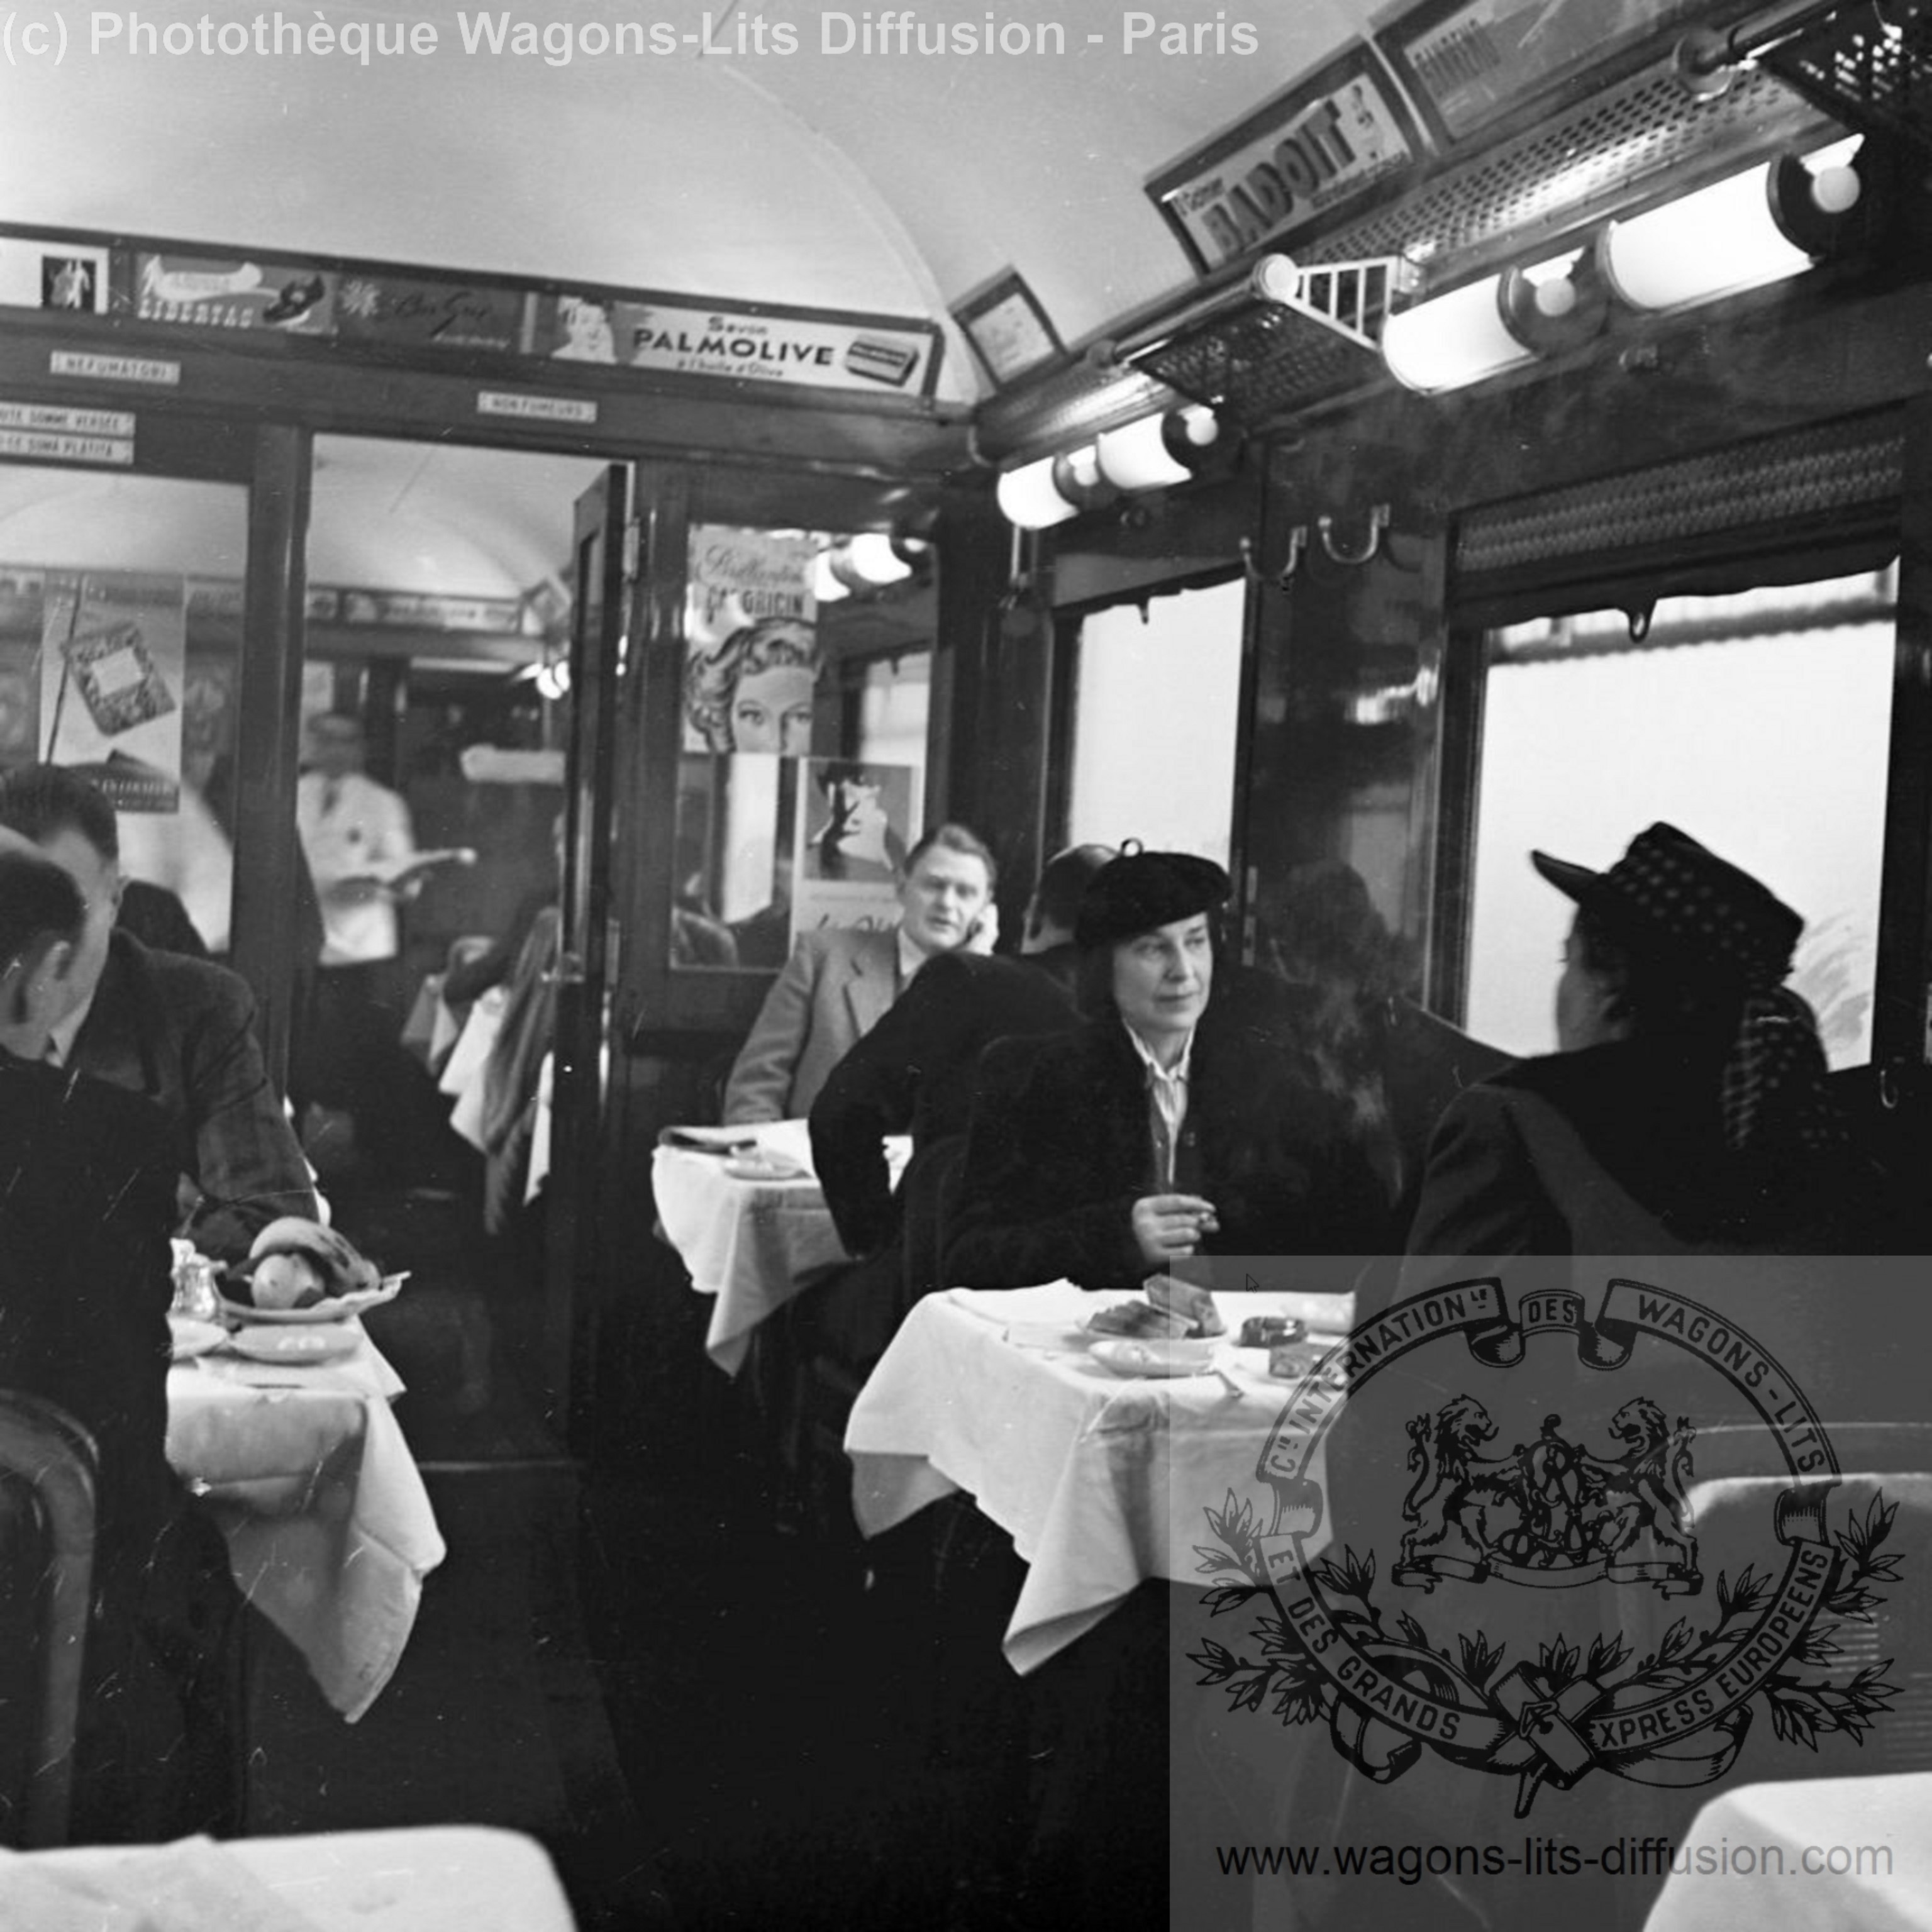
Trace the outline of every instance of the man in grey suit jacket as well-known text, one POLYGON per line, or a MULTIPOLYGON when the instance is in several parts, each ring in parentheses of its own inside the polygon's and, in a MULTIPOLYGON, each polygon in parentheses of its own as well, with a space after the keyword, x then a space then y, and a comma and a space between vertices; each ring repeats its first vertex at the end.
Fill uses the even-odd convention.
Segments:
POLYGON ((946 823, 926 835, 912 850, 898 892, 902 919, 895 929, 829 928, 802 935, 768 995, 727 1084, 722 1117, 728 1125, 806 1116, 833 1067, 884 1014, 926 958, 936 953, 989 940, 997 868, 982 842, 962 826, 946 823))

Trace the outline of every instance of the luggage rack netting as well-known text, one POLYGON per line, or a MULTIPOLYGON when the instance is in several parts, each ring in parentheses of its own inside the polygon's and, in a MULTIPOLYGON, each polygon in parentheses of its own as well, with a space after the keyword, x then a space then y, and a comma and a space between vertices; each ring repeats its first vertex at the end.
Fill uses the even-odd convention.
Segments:
POLYGON ((1932 157, 1932 7, 1916 0, 1857 0, 1764 52, 1759 58, 1762 65, 1822 110, 1859 131, 1892 134, 1910 141, 1922 154, 1932 157))

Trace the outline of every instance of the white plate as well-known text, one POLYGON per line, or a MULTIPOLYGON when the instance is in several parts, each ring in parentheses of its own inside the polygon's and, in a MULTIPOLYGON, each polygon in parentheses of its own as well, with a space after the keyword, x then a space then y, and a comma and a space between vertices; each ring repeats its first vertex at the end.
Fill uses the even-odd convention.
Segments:
POLYGON ((227 1339, 231 1350, 251 1360, 284 1364, 328 1362, 350 1354, 359 1345, 361 1331, 348 1323, 332 1326, 310 1325, 240 1328, 227 1339))
POLYGON ((220 1324, 170 1312, 168 1318, 171 1334, 171 1357, 175 1360, 187 1360, 206 1353, 227 1340, 227 1330, 220 1324))
POLYGON ((1126 1377, 1185 1377, 1211 1373, 1215 1354, 1223 1338, 1110 1338, 1094 1341, 1089 1353, 1114 1374, 1126 1377))
POLYGON ((281 1310, 259 1309, 247 1304, 233 1302, 217 1291, 221 1312, 232 1322, 254 1325, 308 1324, 337 1322, 394 1299, 407 1277, 406 1271, 385 1277, 376 1288, 331 1298, 304 1308, 281 1310))
POLYGON ((750 1181, 785 1181, 809 1178, 806 1170, 784 1157, 760 1154, 728 1158, 724 1163, 724 1172, 730 1177, 750 1181))

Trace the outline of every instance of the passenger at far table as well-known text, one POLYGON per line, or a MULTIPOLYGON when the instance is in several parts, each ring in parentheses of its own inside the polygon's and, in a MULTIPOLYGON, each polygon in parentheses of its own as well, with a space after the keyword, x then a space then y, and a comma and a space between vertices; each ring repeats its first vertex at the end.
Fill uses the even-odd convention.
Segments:
POLYGON ((152 950, 114 926, 121 895, 116 812, 88 781, 63 768, 39 765, 0 776, 0 829, 37 848, 75 880, 87 909, 82 942, 52 1028, 51 1056, 59 1064, 146 1096, 165 1115, 176 1168, 193 1181, 201 1197, 183 1232, 204 1252, 225 1259, 244 1256, 256 1232, 280 1215, 315 1218, 319 1212, 307 1162, 266 1071, 255 1038, 254 1000, 244 981, 218 965, 152 950))
MULTIPOLYGON (((221 1533, 175 1477, 164 1456, 175 1171, 164 1117, 146 1098, 45 1060, 49 1032, 73 1004, 73 978, 85 970, 92 912, 65 869, 15 842, 0 846, 0 1385, 57 1405, 87 1430, 97 1449, 94 1571, 74 1767, 72 1833, 80 1840, 157 1840, 192 1832, 239 1831, 239 1630, 244 1612, 221 1533)), ((11 1652, 0 1676, 12 1682, 26 1659, 11 1652)))
POLYGON ((1068 1278, 1088 1288, 1125 1288, 1196 1255, 1352 1256, 1378 1226, 1383 1198, 1336 1102, 1320 1094, 1275 1028, 1215 989, 1223 976, 1220 913, 1232 888, 1220 866, 1188 854, 1132 851, 1103 868, 1086 893, 1078 922, 1084 1026, 1065 1038, 999 1042, 982 1059, 958 1199, 946 1245, 944 1274, 954 1285, 1004 1288, 1068 1278))
POLYGON ((1299 1047, 1308 1054, 1318 1084, 1344 1105, 1352 1132, 1389 1198, 1383 1243, 1390 1257, 1400 1255, 1417 1202, 1430 1140, 1442 1112, 1461 1091, 1510 1064, 1510 1055, 1474 1040, 1425 1009, 1412 997, 1415 965, 1409 944, 1391 931, 1372 902, 1366 882, 1352 867, 1329 860, 1298 866, 1261 891, 1261 958, 1281 984, 1281 1018, 1299 1047))
MULTIPOLYGON (((1524 1060, 1469 1089, 1448 1108, 1435 1134, 1408 1246, 1411 1256, 1672 1255, 1694 1252, 1866 1252, 1873 1244, 1867 1220, 1876 1186, 1856 1157, 1826 1084, 1826 1064, 1810 1008, 1784 983, 1804 920, 1760 882, 1667 824, 1642 832, 1613 866, 1601 874, 1534 852, 1531 859, 1544 877, 1578 904, 1556 997, 1558 1052, 1524 1060)), ((1412 1264, 1409 1280, 1432 1272, 1412 1264)))
POLYGON ((929 832, 914 846, 897 894, 902 917, 896 929, 830 928, 802 935, 768 995, 727 1082, 722 1113, 726 1124, 742 1124, 806 1116, 833 1068, 881 1017, 930 957, 965 946, 989 950, 998 926, 992 903, 998 868, 985 844, 964 826, 948 823, 929 832))
POLYGON ((994 1040, 1070 1032, 1080 1024, 1074 991, 1078 957, 1072 935, 1086 885, 1115 855, 1112 848, 1089 844, 1066 850, 1049 861, 1028 904, 1018 959, 955 952, 928 960, 898 1001, 833 1070, 809 1115, 814 1166, 842 1240, 856 1264, 812 1292, 801 1310, 850 1363, 866 1368, 877 1360, 910 1302, 940 1286, 940 1244, 947 1194, 962 1155, 979 1055, 994 1040), (890 1184, 883 1142, 886 1136, 910 1132, 914 1149, 896 1193, 890 1184))

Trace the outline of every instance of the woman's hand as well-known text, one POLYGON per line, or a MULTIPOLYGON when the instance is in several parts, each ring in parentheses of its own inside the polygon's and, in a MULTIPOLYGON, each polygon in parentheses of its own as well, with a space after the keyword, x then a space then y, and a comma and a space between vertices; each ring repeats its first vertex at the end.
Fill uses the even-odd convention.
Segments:
POLYGON ((1162 1194, 1143 1197, 1134 1202, 1130 1226, 1141 1256, 1150 1268, 1163 1268, 1175 1258, 1195 1254, 1202 1235, 1215 1232, 1220 1225, 1212 1203, 1201 1197, 1178 1194, 1162 1194))

